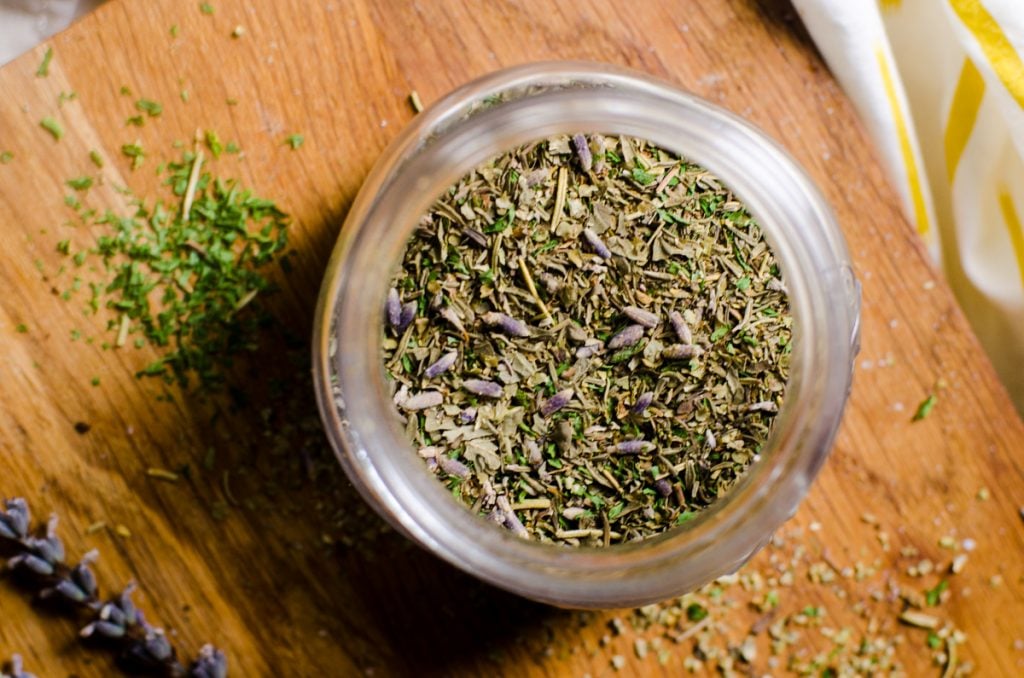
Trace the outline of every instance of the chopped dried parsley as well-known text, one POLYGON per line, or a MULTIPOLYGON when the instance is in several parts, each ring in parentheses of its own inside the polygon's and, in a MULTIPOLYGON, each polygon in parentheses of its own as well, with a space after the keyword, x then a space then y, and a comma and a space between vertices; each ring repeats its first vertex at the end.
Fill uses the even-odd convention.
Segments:
POLYGON ((918 421, 924 419, 930 414, 937 402, 937 398, 934 394, 930 394, 924 401, 922 401, 913 417, 913 421, 918 421))
POLYGON ((304 135, 295 133, 291 135, 286 138, 285 143, 290 146, 292 150, 296 150, 302 146, 304 142, 304 135))
POLYGON ((8 164, 14 159, 14 154, 10 151, 6 151, 0 152, 0 164, 8 164))
POLYGON ((98 168, 104 168, 104 161, 102 157, 98 151, 94 149, 90 151, 89 156, 91 162, 98 168))
MULTIPOLYGON (((257 348, 259 336, 269 320, 259 300, 275 288, 262 271, 285 252, 287 217, 272 202, 255 196, 232 181, 218 180, 202 170, 202 155, 186 152, 180 160, 168 163, 166 184, 173 197, 170 201, 133 201, 134 212, 125 216, 108 211, 90 220, 89 225, 104 229, 79 263, 89 258, 98 265, 88 267, 100 278, 88 283, 92 294, 85 311, 108 314, 108 330, 117 338, 105 343, 110 348, 151 345, 161 353, 156 361, 139 369, 138 376, 155 376, 184 387, 197 382, 205 390, 221 387, 234 358, 257 348)), ((57 249, 66 256, 71 254, 70 241, 61 241, 57 249)))
POLYGON ((52 117, 44 117, 40 122, 40 126, 54 137, 55 140, 59 140, 64 136, 64 131, 61 125, 52 117))
POLYGON ((159 116, 162 113, 163 109, 162 105, 158 102, 142 98, 136 101, 135 105, 138 110, 147 114, 151 117, 159 116))
POLYGON ((18 333, 22 333, 23 334, 28 333, 28 326, 23 323, 19 323, 15 328, 18 333))
POLYGON ((144 163, 145 153, 139 142, 132 144, 124 144, 121 148, 122 153, 132 159, 132 170, 136 169, 144 163))
POLYGON ((180 31, 178 26, 179 25, 175 24, 170 27, 169 32, 172 38, 178 38, 180 31))
POLYGON ((200 4, 200 9, 203 14, 210 15, 214 14, 214 8, 212 4, 208 2, 204 2, 200 4))
POLYGON ((36 72, 36 77, 48 77, 49 73, 49 70, 52 59, 54 53, 52 47, 48 47, 40 64, 36 72))
POLYGON ((93 179, 87 175, 75 178, 69 179, 64 183, 70 187, 77 191, 84 191, 92 187, 93 183, 93 179))
POLYGON ((224 147, 217 133, 211 130, 206 130, 204 136, 205 144, 215 159, 219 158, 224 151, 224 147))

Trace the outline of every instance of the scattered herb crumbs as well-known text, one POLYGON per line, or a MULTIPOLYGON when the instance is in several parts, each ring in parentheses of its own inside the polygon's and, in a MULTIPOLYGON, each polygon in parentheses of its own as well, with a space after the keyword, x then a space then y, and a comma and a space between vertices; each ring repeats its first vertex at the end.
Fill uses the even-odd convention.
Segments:
POLYGON ((91 385, 95 387, 100 385, 100 378, 97 376, 93 376, 90 381, 91 385))
POLYGON ((122 145, 121 150, 124 155, 132 159, 132 170, 136 169, 144 163, 145 153, 139 142, 132 144, 126 144, 122 145))
POLYGON ((938 605, 941 600, 942 593, 948 589, 949 584, 947 580, 942 580, 934 587, 925 591, 925 598, 928 605, 933 607, 938 605))
POLYGON ((140 115, 131 116, 126 119, 125 126, 135 126, 140 127, 144 126, 145 122, 144 117, 140 115))
POLYGON ((178 38, 180 31, 178 26, 179 25, 175 24, 170 27, 169 32, 172 38, 178 38))
POLYGON ((236 154, 240 152, 240 147, 234 142, 228 142, 224 149, 226 153, 232 154, 236 154))
POLYGON ((912 421, 918 421, 924 419, 930 414, 937 402, 937 396, 931 393, 919 406, 914 415, 912 421))
POLYGON ((90 151, 89 156, 90 161, 98 168, 104 168, 104 162, 103 158, 98 151, 94 149, 90 151))
POLYGON ((202 2, 199 7, 202 13, 208 15, 212 15, 214 12, 214 8, 212 4, 208 2, 202 2))
POLYGON ((54 53, 52 47, 48 47, 40 64, 36 72, 36 77, 47 77, 49 74, 49 70, 52 59, 54 53))
POLYGON ((64 131, 61 125, 52 117, 44 117, 40 122, 40 126, 54 137, 55 140, 59 140, 64 136, 64 131))
POLYGON ((415 113, 420 113, 424 108, 419 95, 416 90, 412 90, 409 95, 409 100, 412 107, 415 113))
POLYGON ((92 187, 93 183, 93 179, 87 175, 75 178, 69 179, 64 183, 70 187, 77 191, 84 191, 92 187))
POLYGON ((132 96, 133 93, 130 87, 126 85, 122 85, 119 90, 121 95, 126 96, 132 96))
POLYGON ((290 146, 292 150, 296 150, 302 146, 304 142, 304 135, 295 133, 291 135, 286 138, 285 143, 290 146))
POLYGON ((223 144, 216 132, 211 130, 206 130, 204 136, 205 144, 215 159, 219 158, 224 150, 223 144))
POLYGON ((20 333, 24 334, 28 332, 28 326, 23 323, 18 323, 15 328, 18 333, 20 333))
POLYGON ((183 88, 180 92, 180 97, 182 101, 183 102, 187 103, 189 101, 190 95, 188 90, 183 88))
POLYGON ((238 104, 239 103, 238 99, 229 97, 225 101, 226 105, 230 106, 234 106, 238 104))
POLYGON ((159 116, 162 113, 163 109, 162 105, 158 102, 142 98, 136 101, 135 105, 138 110, 147 114, 151 117, 159 116))
POLYGON ((0 164, 8 164, 14 159, 14 154, 10 151, 4 151, 0 153, 0 164))
POLYGON ((58 107, 62 107, 64 103, 72 101, 77 98, 77 94, 75 91, 65 92, 61 91, 58 95, 58 107))

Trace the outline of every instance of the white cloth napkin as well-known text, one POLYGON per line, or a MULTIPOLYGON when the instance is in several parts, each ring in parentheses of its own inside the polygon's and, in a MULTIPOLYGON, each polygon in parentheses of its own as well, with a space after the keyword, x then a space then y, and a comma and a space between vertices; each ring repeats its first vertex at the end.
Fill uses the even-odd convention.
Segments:
POLYGON ((879 148, 903 200, 904 209, 942 269, 1020 411, 1024 412, 1024 67, 1024 0, 794 0, 795 6, 829 66, 854 103, 879 148))
POLYGON ((13 59, 69 25, 77 17, 98 5, 103 0, 0 0, 0 65, 13 59))

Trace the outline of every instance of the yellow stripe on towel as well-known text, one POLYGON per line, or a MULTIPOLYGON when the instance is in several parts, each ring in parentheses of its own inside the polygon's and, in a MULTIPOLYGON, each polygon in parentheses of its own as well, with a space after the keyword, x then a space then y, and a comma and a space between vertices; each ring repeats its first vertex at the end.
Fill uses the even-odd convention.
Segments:
POLYGON ((1021 279, 1022 286, 1024 286, 1024 229, 1015 208, 1013 200, 1007 188, 1003 185, 1000 189, 998 198, 1000 206, 1009 234, 1011 242, 1016 258, 1021 279))
POLYGON ((981 47, 997 76, 1019 105, 1024 109, 1024 63, 1000 26, 979 0, 950 0, 951 6, 964 25, 973 35, 981 47))
POLYGON ((981 74, 971 60, 967 58, 961 71, 956 87, 947 121, 944 138, 947 177, 950 184, 952 183, 960 160, 973 130, 985 90, 985 83, 981 74))
POLYGON ((886 96, 888 100, 895 123, 901 154, 904 162, 913 209, 918 232, 923 235, 929 232, 930 228, 926 204, 923 192, 920 174, 915 158, 905 115, 898 98, 890 66, 883 50, 879 47, 874 51, 882 77, 886 96))

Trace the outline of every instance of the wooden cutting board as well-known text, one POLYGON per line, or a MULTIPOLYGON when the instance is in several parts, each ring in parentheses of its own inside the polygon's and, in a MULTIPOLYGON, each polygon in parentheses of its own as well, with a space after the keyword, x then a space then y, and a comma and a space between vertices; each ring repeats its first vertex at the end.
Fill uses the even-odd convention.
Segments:
MULTIPOLYGON (((0 169, 0 342, 0 496, 24 495, 39 515, 58 513, 70 554, 100 549, 99 582, 108 591, 133 578, 140 582, 139 603, 189 657, 207 640, 226 649, 235 675, 608 675, 621 654, 624 675, 679 675, 693 642, 670 643, 663 659, 635 657, 632 630, 603 639, 611 613, 588 617, 553 611, 479 584, 379 527, 323 452, 295 449, 311 436, 288 428, 267 432, 258 396, 245 407, 192 400, 173 390, 174 402, 157 401, 161 386, 132 375, 154 355, 144 350, 103 350, 104 324, 63 299, 56 243, 67 236, 66 179, 88 173, 103 179, 85 198, 96 208, 126 209, 116 184, 147 197, 160 191, 155 169, 199 128, 238 143, 245 155, 221 157, 213 167, 279 202, 293 217, 294 269, 274 303, 275 312, 297 337, 307 338, 319 280, 348 206, 377 155, 413 115, 406 97, 415 88, 427 104, 466 80, 503 66, 541 59, 588 59, 626 65, 670 80, 751 120, 785 145, 819 183, 837 211, 864 287, 863 340, 852 398, 830 461, 794 520, 781 533, 811 558, 858 570, 825 588, 800 575, 782 598, 782 608, 826 607, 830 626, 869 635, 873 616, 884 634, 904 636, 895 653, 910 675, 938 675, 922 630, 898 626, 894 582, 922 590, 949 579, 948 601, 930 611, 968 634, 958 653, 987 677, 1024 672, 1024 527, 1017 508, 1024 504, 1024 429, 959 309, 902 215, 864 130, 785 2, 751 0, 581 3, 360 0, 216 2, 211 16, 193 2, 113 0, 50 42, 55 53, 48 78, 35 76, 46 45, 0 69, 0 149, 14 154, 0 169), (946 567, 968 538, 975 546, 962 573, 911 578, 905 570, 923 558, 946 567), (165 110, 140 128, 126 125, 138 96, 162 102, 165 110), (120 146, 138 140, 147 149, 148 161, 134 173, 120 146), (930 417, 911 423, 918 404, 932 391, 939 397, 930 417), (146 474, 149 468, 185 469, 190 473, 171 483, 146 474), (66 130, 58 142, 38 125, 50 115, 66 130), (101 171, 88 162, 93 148, 107 160, 101 171), (306 142, 295 151, 283 141, 297 132, 306 142), (957 552, 939 547, 943 536, 953 537, 957 552)), ((0 584, 0 657, 20 651, 39 676, 111 674, 109 657, 75 642, 75 623, 33 612, 25 594, 0 584)), ((286 415, 300 422, 314 411, 302 365, 280 370, 287 344, 272 340, 238 376, 245 389, 260 393, 270 373, 291 389, 286 415)), ((807 657, 830 651, 820 634, 801 640, 807 657)), ((755 661, 759 674, 772 669, 764 649, 755 661)), ((760 555, 754 566, 771 567, 775 552, 760 555)))

